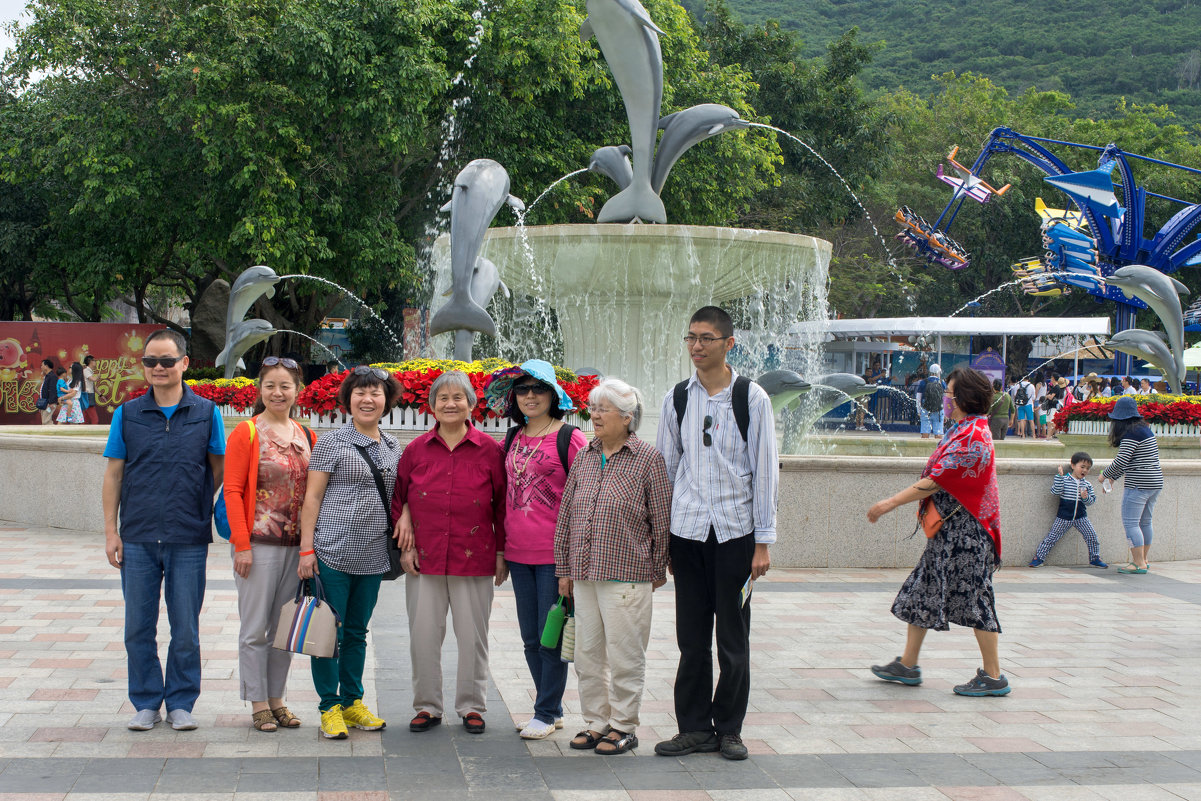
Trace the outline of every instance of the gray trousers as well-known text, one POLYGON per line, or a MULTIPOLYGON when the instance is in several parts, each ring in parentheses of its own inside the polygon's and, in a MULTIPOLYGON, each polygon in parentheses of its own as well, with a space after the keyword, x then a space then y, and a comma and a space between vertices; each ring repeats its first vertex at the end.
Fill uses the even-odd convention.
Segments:
POLYGON ((295 596, 298 585, 299 548, 257 544, 252 547, 253 562, 247 579, 235 574, 240 622, 239 649, 240 696, 243 700, 260 701, 284 697, 292 653, 272 648, 281 606, 295 596))
POLYGON ((482 713, 486 710, 486 696, 488 673, 488 629, 494 590, 494 576, 466 577, 422 574, 405 578, 406 603, 410 633, 414 711, 428 711, 432 717, 443 717, 443 679, 441 653, 446 631, 447 611, 451 613, 458 653, 455 711, 461 718, 471 712, 482 713))

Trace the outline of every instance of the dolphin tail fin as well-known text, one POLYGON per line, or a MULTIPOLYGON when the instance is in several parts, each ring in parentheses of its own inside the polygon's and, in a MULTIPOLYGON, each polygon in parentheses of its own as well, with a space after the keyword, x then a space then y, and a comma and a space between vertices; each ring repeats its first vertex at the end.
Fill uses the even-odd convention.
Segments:
POLYGON ((649 184, 635 183, 610 198, 603 206, 597 218, 597 223, 622 223, 631 222, 636 218, 644 222, 666 224, 666 213, 662 200, 651 188, 649 184))
POLYGON ((431 336, 454 330, 468 330, 496 336, 496 324, 486 310, 469 298, 457 301, 453 297, 451 301, 438 310, 431 320, 429 325, 431 336))

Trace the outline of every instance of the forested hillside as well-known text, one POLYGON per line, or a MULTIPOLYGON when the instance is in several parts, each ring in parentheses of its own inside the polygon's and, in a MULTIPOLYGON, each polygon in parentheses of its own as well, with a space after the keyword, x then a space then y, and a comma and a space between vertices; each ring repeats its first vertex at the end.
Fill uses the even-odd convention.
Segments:
MULTIPOLYGON (((1111 0, 1102 4, 1052 0, 1021 2, 1004 0, 729 0, 729 6, 747 23, 774 19, 803 38, 805 55, 822 55, 827 43, 851 27, 859 26, 861 43, 884 42, 862 74, 867 87, 891 89, 901 86, 927 96, 935 89, 930 75, 971 71, 988 77, 1014 95, 1031 86, 1041 91, 1060 91, 1070 94, 1080 114, 1108 116, 1119 97, 1139 104, 1169 104, 1184 124, 1201 124, 1201 4, 1195 0, 1111 0)), ((703 13, 704 0, 688 0, 685 4, 696 13, 703 13)))

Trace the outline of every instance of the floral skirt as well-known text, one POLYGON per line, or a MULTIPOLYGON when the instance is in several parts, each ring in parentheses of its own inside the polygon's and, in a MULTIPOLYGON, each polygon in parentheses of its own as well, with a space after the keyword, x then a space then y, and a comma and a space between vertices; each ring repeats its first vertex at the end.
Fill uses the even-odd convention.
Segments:
POLYGON ((918 627, 943 631, 950 629, 948 623, 999 633, 1001 629, 996 612, 992 575, 997 565, 991 537, 981 524, 967 511, 962 509, 949 517, 945 516, 959 505, 947 492, 940 490, 933 497, 933 501, 944 518, 944 524, 938 535, 929 540, 920 561, 900 589, 891 611, 900 620, 918 627))

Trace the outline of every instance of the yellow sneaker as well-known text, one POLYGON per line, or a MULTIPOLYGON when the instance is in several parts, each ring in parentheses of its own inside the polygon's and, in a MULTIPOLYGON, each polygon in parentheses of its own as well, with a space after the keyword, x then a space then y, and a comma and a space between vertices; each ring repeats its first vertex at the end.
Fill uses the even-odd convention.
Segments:
POLYGON ((329 739, 348 739, 348 730, 344 718, 344 711, 342 705, 336 705, 321 713, 321 724, 320 728, 322 736, 329 739))
POLYGON ((359 729, 371 731, 385 729, 386 722, 372 713, 361 699, 356 699, 352 705, 342 710, 342 717, 346 724, 359 729))

